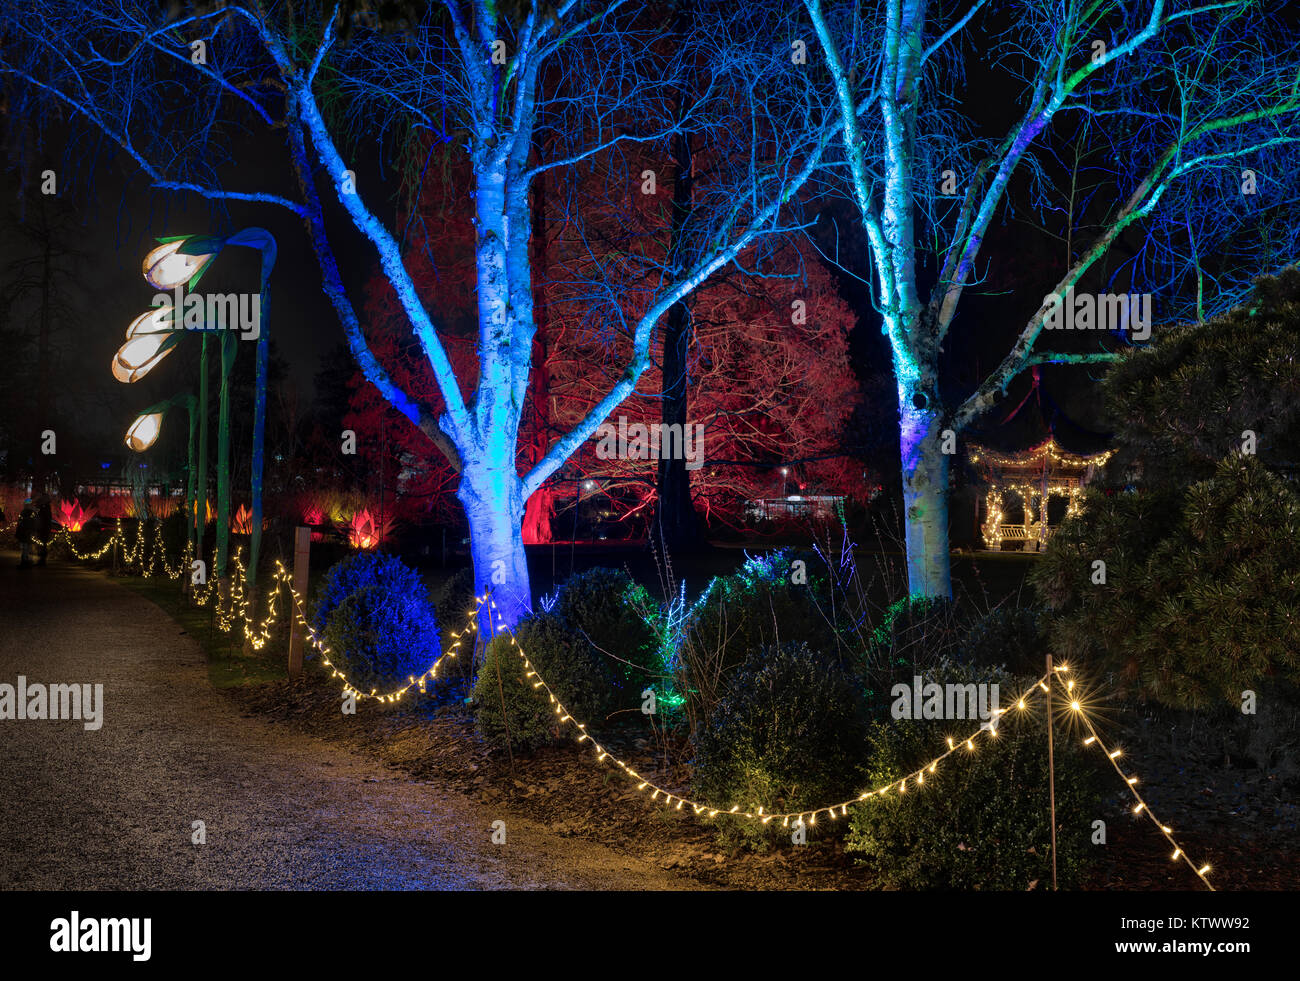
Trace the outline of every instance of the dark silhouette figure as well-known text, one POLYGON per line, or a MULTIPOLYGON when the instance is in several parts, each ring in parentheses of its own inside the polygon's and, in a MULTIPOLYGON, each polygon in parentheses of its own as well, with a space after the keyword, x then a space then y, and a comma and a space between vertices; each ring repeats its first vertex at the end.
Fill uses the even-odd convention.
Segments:
POLYGON ((33 541, 36 529, 36 510, 31 500, 27 499, 24 503, 16 528, 16 536, 21 545, 22 552, 20 562, 20 568, 30 568, 33 564, 31 556, 33 549, 33 541))
POLYGON ((51 502, 48 494, 42 493, 35 500, 35 546, 37 557, 36 564, 43 567, 46 563, 49 542, 51 538, 53 521, 51 502))

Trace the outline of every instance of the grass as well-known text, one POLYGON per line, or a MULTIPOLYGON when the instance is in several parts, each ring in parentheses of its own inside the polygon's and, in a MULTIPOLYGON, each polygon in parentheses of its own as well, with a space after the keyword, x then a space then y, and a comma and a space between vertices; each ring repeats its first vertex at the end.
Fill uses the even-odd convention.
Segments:
POLYGON ((115 580, 152 602, 177 623, 199 644, 207 662, 210 683, 217 688, 264 684, 285 678, 287 673, 287 628, 282 618, 273 628, 271 640, 261 650, 244 657, 241 648, 242 635, 222 633, 216 626, 210 609, 193 606, 181 592, 176 582, 162 577, 149 578, 126 576, 115 580))

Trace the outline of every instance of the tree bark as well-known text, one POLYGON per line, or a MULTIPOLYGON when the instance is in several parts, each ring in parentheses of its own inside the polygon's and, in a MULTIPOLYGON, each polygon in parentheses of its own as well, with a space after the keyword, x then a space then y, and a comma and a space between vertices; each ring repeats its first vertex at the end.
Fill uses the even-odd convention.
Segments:
MULTIPOLYGON (((670 554, 695 550, 701 545, 700 522, 694 508, 690 485, 690 476, 683 454, 676 458, 662 456, 657 467, 657 498, 652 540, 670 554)), ((668 310, 663 329, 661 422, 666 426, 678 426, 684 437, 688 423, 688 382, 689 350, 694 330, 690 310, 685 302, 678 302, 668 310)), ((670 230, 669 253, 680 266, 687 217, 692 209, 692 150, 688 134, 679 132, 673 136, 673 199, 670 230)))
POLYGON ((949 544, 949 457, 941 451, 941 413, 928 408, 917 409, 909 396, 900 405, 900 437, 909 595, 943 598, 952 598, 949 544))
MULTIPOLYGON (((521 529, 524 511, 522 483, 515 472, 514 461, 508 458, 494 461, 467 463, 457 493, 468 517, 476 596, 490 595, 498 615, 511 627, 531 611, 531 589, 521 529)), ((494 636, 495 618, 490 619, 486 611, 480 615, 479 627, 485 637, 494 636)))

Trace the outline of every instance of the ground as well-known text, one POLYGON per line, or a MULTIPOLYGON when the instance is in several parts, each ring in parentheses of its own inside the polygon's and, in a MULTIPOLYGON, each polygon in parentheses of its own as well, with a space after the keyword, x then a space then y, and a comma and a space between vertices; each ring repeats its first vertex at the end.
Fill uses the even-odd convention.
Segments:
POLYGON ((0 557, 0 678, 13 685, 18 675, 43 683, 103 682, 105 703, 103 728, 88 732, 77 722, 8 721, 0 770, 6 805, 0 812, 0 889, 348 889, 571 888, 662 889, 699 888, 699 883, 592 842, 566 838, 504 807, 488 806, 441 785, 404 779, 367 754, 243 715, 237 704, 211 687, 199 646, 156 606, 98 573, 62 564, 22 572, 8 553, 0 557), (491 844, 491 824, 506 821, 506 845, 491 844), (206 822, 207 844, 190 843, 194 820, 206 822))

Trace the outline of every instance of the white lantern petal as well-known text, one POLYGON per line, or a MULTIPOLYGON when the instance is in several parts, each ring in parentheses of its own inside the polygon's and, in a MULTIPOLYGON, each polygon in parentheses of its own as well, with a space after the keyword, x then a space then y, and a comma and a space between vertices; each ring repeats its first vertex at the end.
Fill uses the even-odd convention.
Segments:
POLYGON ((160 412, 144 413, 136 419, 129 428, 125 437, 125 444, 134 451, 141 452, 148 449, 157 439, 160 434, 164 414, 160 412))
POLYGON ((143 261, 142 268, 145 281, 157 289, 170 290, 185 284, 213 258, 214 254, 187 255, 179 251, 186 243, 185 239, 163 244, 150 251, 143 261))
POLYGON ((115 355, 112 364, 113 375, 119 382, 132 383, 143 377, 175 347, 177 338, 174 333, 169 332, 165 334, 145 334, 131 338, 122 345, 115 355))

